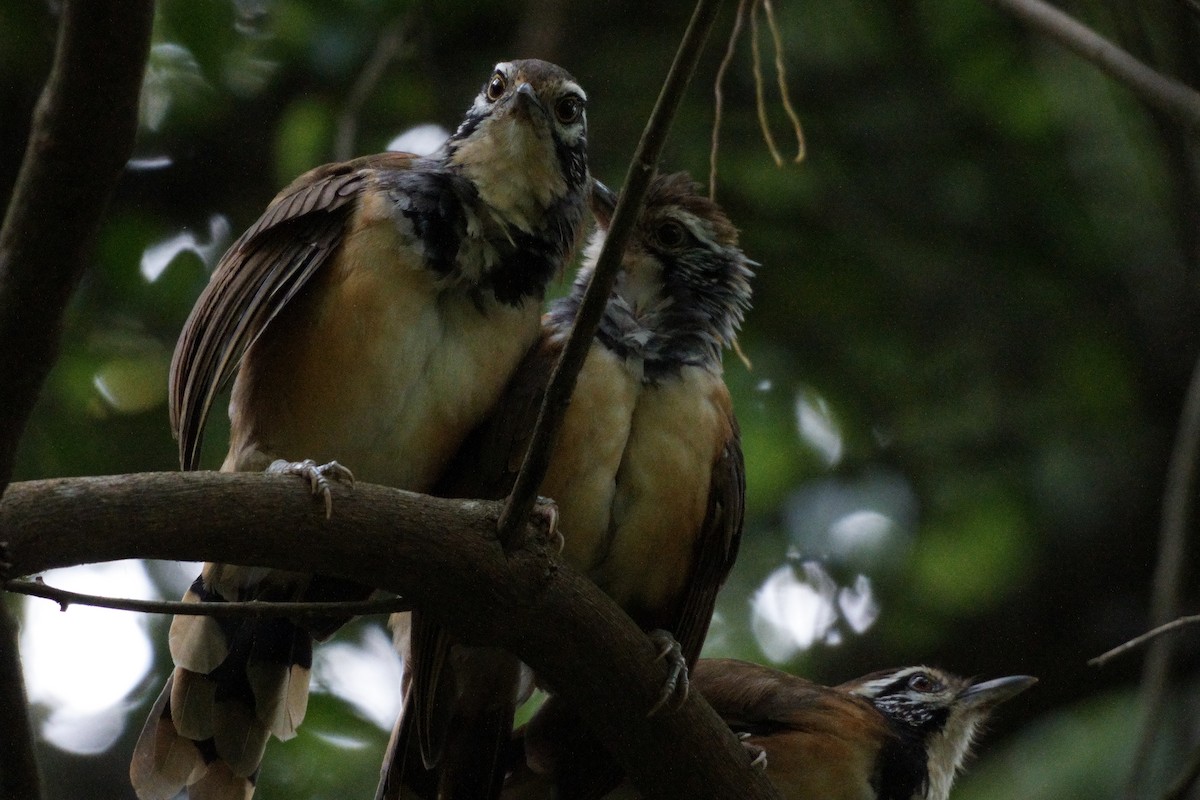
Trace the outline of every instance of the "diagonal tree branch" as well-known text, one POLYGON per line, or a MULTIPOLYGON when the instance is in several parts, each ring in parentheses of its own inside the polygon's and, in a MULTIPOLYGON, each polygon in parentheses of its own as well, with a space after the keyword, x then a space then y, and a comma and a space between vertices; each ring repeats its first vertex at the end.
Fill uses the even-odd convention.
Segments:
POLYGON ((550 455, 573 391, 576 378, 584 362, 618 273, 623 252, 633 229, 672 122, 715 20, 720 0, 699 0, 659 96, 634 153, 595 269, 566 345, 548 385, 531 440, 513 489, 500 520, 500 540, 507 547, 520 546, 518 537, 533 507, 549 466, 550 455))
POLYGON ((348 160, 354 156, 357 140, 360 116, 364 105, 385 74, 388 68, 400 56, 405 44, 406 32, 408 25, 407 14, 388 23, 380 32, 373 52, 352 86, 337 120, 333 152, 334 161, 348 160))
MULTIPOLYGON (((1151 605, 1151 623, 1160 627, 1089 662, 1097 665, 1149 639, 1154 639, 1143 667, 1141 684, 1142 708, 1135 753, 1124 796, 1131 798, 1143 796, 1142 789, 1161 722, 1161 711, 1166 699, 1169 668, 1174 649, 1172 640, 1156 636, 1175 626, 1167 622, 1179 614, 1181 585, 1186 558, 1186 541, 1192 514, 1197 459, 1200 454, 1200 364, 1196 365, 1188 388, 1169 468, 1163 502, 1163 515, 1151 605)), ((1111 77, 1126 85, 1143 101, 1179 121, 1193 135, 1200 133, 1200 92, 1157 71, 1070 16, 1042 0, 986 0, 1020 18, 1033 27, 1089 61, 1111 77)))
POLYGON ((367 484, 333 487, 335 514, 327 521, 321 501, 314 502, 303 484, 283 476, 200 472, 62 479, 13 484, 0 503, 0 521, 12 577, 75 564, 129 558, 204 560, 271 567, 348 578, 410 598, 465 643, 508 648, 559 690, 559 695, 582 712, 644 796, 659 798, 736 797, 746 800, 778 800, 778 795, 722 721, 695 691, 678 711, 646 716, 667 674, 654 645, 604 592, 561 561, 544 532, 523 530, 524 547, 505 553, 496 536, 500 503, 439 499, 367 484))
POLYGON ((29 143, 0 233, 0 363, 0 492, 11 478, 14 454, 29 414, 58 352, 64 308, 84 271, 109 198, 132 151, 137 124, 138 99, 149 46, 153 14, 153 0, 68 0, 64 6, 54 64, 35 112, 29 143))
POLYGON ((1200 94, 1185 84, 1162 74, 1143 63, 1115 44, 1060 10, 1042 0, 985 0, 993 5, 1008 11, 1036 29, 1095 65, 1111 77, 1124 84, 1144 101, 1170 114, 1194 133, 1200 133, 1200 94))

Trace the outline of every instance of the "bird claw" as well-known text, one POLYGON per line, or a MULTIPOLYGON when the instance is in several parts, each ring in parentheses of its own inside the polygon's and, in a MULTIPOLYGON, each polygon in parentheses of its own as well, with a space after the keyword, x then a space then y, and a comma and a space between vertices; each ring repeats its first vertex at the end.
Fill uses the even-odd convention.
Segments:
POLYGON ((558 507, 554 500, 542 496, 538 496, 530 515, 530 520, 545 532, 545 540, 554 547, 556 553, 561 553, 565 546, 565 539, 558 529, 559 511, 558 507))
POLYGON ((656 702, 646 714, 647 719, 652 717, 664 708, 674 711, 681 707, 688 697, 690 684, 687 665, 680 645, 671 633, 662 629, 651 631, 648 635, 653 642, 661 648, 656 660, 666 660, 668 664, 668 678, 664 684, 656 702))
POLYGON ((355 482, 353 472, 336 461, 319 465, 311 459, 295 462, 279 459, 268 465, 266 472, 270 474, 295 475, 308 480, 311 494, 315 496, 319 494, 324 498, 326 520, 332 516, 332 497, 330 481, 347 482, 352 488, 355 482))
POLYGON ((737 737, 745 750, 751 758, 751 767, 766 770, 768 763, 766 751, 763 747, 753 744, 748 741, 752 734, 748 732, 738 732, 737 737))

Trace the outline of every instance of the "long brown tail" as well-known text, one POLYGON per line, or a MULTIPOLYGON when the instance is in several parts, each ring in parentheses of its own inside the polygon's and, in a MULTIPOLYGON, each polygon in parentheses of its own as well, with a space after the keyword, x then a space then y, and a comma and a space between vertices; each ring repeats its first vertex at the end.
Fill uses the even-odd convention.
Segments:
POLYGON ((410 692, 402 712, 393 730, 381 769, 381 776, 375 798, 379 800, 433 800, 437 797, 437 772, 425 768, 416 739, 413 718, 410 692))
POLYGON ((376 800, 493 800, 499 797, 511 759, 509 754, 515 708, 513 704, 488 709, 470 718, 455 716, 453 723, 454 730, 448 738, 440 762, 432 769, 425 767, 411 722, 411 703, 406 703, 404 711, 393 732, 381 771, 381 779, 376 794, 376 800))
MULTIPOLYGON (((176 667, 154 707, 135 747, 129 775, 140 800, 171 800, 186 786, 193 800, 247 800, 252 796, 257 773, 269 738, 291 739, 304 718, 307 706, 314 636, 326 637, 348 620, 331 618, 311 621, 302 627, 286 618, 236 619, 209 616, 179 615, 171 622, 170 647, 176 667)), ((370 592, 342 581, 283 573, 255 574, 209 564, 185 595, 186 602, 223 602, 229 599, 291 600, 360 599, 370 592), (234 579, 251 575, 261 579, 252 583, 234 579)))
POLYGON ((405 708, 395 730, 383 768, 377 800, 494 800, 499 797, 506 775, 515 708, 525 694, 524 668, 512 654, 492 648, 473 648, 456 644, 444 630, 419 612, 413 612, 408 636, 405 669, 405 708))

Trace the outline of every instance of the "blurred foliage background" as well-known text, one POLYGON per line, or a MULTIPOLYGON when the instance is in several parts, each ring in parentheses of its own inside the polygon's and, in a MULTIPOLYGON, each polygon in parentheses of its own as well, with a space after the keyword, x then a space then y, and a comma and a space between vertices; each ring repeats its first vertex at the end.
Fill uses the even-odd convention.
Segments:
MULTIPOLYGON (((1164 477, 1198 343, 1199 199, 1194 141, 1099 74, 981 1, 776 2, 794 102, 804 120, 809 156, 802 165, 774 166, 757 130, 749 39, 741 39, 726 82, 718 193, 760 267, 741 343, 754 367, 727 358, 748 466, 749 515, 742 557, 722 597, 707 652, 765 662, 834 684, 884 666, 929 662, 967 675, 1037 674, 1040 685, 1000 711, 956 797, 966 800, 1117 797, 1123 789, 1137 733, 1139 654, 1096 670, 1085 660, 1146 629, 1164 477)), ((533 55, 564 64, 588 91, 593 173, 618 186, 692 7, 688 4, 538 0, 483 6, 461 0, 162 0, 146 84, 140 141, 69 317, 65 347, 22 444, 18 479, 177 468, 165 412, 166 372, 175 337, 218 255, 292 176, 323 161, 384 149, 397 134, 422 123, 454 127, 496 60, 533 55)), ((165 619, 135 619, 131 643, 54 629, 54 620, 30 602, 22 641, 43 734, 42 761, 51 797, 132 798, 124 772, 133 740, 168 668, 165 619), (46 679, 86 687, 89 674, 139 662, 102 715, 109 732, 87 747, 60 736, 64 699, 39 689, 46 679)), ((395 668, 372 620, 341 634, 300 737, 269 747, 259 797, 370 797, 395 698, 395 668)), ((53 4, 2 1, 0 20, 0 197, 8 197, 54 42, 53 4)), ((1200 85, 1199 13, 1185 0, 1075 0, 1067 9, 1163 71, 1200 85)), ((1137 796, 1159 797, 1196 743, 1197 635, 1184 632, 1148 781, 1137 796)), ((662 166, 706 179, 715 75, 737 4, 729 2, 674 128, 662 166)), ((110 594, 176 595, 190 568, 121 566, 90 588, 110 594)), ((769 119, 781 144, 788 127, 766 62, 769 119)), ((225 442, 220 420, 210 428, 207 464, 216 467, 225 442)), ((1194 551, 1185 605, 1196 610, 1194 551)), ((66 727, 99 724, 85 713, 66 727)))

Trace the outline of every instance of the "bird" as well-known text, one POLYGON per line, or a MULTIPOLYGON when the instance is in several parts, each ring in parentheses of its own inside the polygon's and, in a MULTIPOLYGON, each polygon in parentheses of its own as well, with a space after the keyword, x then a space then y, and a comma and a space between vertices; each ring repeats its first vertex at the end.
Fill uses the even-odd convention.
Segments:
MULTIPOLYGON (((691 673, 691 684, 741 739, 748 752, 748 764, 763 769, 784 800, 946 800, 980 727, 995 707, 1037 683, 1034 677, 1017 675, 981 682, 922 665, 878 671, 837 686, 827 687, 769 667, 734 659, 701 659, 691 673)), ((550 780, 519 763, 504 793, 503 800, 537 800, 551 797, 550 780)), ((624 784, 605 796, 605 800, 634 800, 640 796, 632 786, 624 784)), ((515 751, 520 752, 520 734, 515 737, 515 751)))
MULTIPOLYGON (((673 677, 664 688, 660 704, 678 702, 686 696, 686 668, 697 660, 712 617, 716 595, 735 560, 743 524, 745 483, 739 431, 722 371, 722 349, 731 345, 750 303, 753 265, 737 245, 737 231, 719 206, 707 198, 685 172, 654 176, 595 338, 581 369, 539 493, 555 501, 564 561, 589 577, 650 634, 673 665, 673 677)), ((516 372, 491 417, 470 436, 456 458, 473 467, 449 469, 443 491, 452 496, 503 497, 508 493, 523 458, 550 375, 570 332, 605 238, 617 198, 597 182, 589 198, 597 223, 569 295, 553 302, 543 319, 541 337, 516 372)), ((558 789, 563 797, 577 796, 569 783, 586 771, 603 773, 615 784, 621 775, 582 732, 581 745, 555 758, 579 758, 558 789)), ((574 713, 552 696, 528 727, 530 748, 560 748, 570 737, 540 740, 538 718, 555 720, 549 727, 560 730, 574 713)))
MULTIPOLYGON (((317 167, 289 184, 223 256, 182 330, 171 365, 169 413, 184 470, 198 468, 204 426, 218 391, 232 378, 230 443, 222 471, 270 471, 303 475, 330 508, 329 481, 353 479, 421 492, 431 490, 466 435, 484 418, 538 334, 546 286, 563 271, 582 238, 588 183, 586 93, 566 70, 545 61, 526 59, 497 63, 459 125, 440 150, 427 157, 393 151, 317 167)), ((344 620, 333 618, 302 627, 286 619, 233 620, 179 615, 171 622, 170 647, 175 667, 136 744, 129 775, 141 800, 173 797, 186 785, 194 798, 250 797, 267 740, 292 737, 305 714, 313 640, 328 637, 344 620)), ((325 576, 209 563, 185 595, 185 601, 359 599, 372 590, 325 576)))

